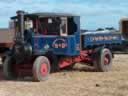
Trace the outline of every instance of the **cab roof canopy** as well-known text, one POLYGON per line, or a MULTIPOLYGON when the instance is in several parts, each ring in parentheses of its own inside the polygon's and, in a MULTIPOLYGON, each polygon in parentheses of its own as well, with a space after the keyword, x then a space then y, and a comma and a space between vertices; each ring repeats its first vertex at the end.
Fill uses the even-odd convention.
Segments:
MULTIPOLYGON (((40 13, 29 13, 31 14, 25 13, 25 17, 72 17, 77 16, 77 15, 65 13, 51 13, 53 12, 49 13, 51 12, 47 13, 49 12, 45 13, 47 12, 44 12, 40 13)), ((17 16, 16 16, 12 17, 10 18, 13 19, 17 18, 17 16)))

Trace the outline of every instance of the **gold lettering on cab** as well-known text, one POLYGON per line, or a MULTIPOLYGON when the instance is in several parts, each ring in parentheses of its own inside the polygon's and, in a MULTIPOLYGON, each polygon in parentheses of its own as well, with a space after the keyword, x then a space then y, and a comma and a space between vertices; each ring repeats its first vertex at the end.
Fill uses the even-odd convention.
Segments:
POLYGON ((67 47, 67 43, 65 39, 61 38, 57 38, 59 39, 55 39, 53 42, 52 47, 55 48, 62 48, 62 49, 67 47))

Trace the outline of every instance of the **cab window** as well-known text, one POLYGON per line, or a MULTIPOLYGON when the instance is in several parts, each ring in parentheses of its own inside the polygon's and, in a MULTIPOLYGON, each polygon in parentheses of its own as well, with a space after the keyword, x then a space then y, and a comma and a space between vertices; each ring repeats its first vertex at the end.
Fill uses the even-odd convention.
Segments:
POLYGON ((74 18, 72 17, 43 17, 39 19, 39 33, 43 35, 57 35, 61 36, 74 35, 74 34, 77 30, 77 25, 74 21, 74 18))
POLYGON ((55 17, 48 17, 46 18, 40 18, 39 21, 39 32, 44 35, 59 35, 60 33, 60 22, 61 22, 59 18, 55 17))

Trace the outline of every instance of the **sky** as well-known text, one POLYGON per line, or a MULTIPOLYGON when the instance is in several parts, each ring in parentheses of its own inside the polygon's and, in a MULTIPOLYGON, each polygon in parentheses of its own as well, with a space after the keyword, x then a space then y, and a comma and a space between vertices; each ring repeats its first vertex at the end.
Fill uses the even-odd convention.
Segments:
POLYGON ((16 15, 16 11, 19 10, 23 10, 30 13, 39 12, 51 12, 72 13, 78 15, 81 17, 81 29, 86 29, 91 30, 96 29, 101 27, 102 28, 109 27, 113 27, 117 29, 119 28, 119 20, 122 18, 127 18, 128 16, 128 10, 127 12, 128 6, 128 1, 126 0, 0 0, 0 28, 3 28, 8 27, 8 23, 10 19, 10 17, 16 15))

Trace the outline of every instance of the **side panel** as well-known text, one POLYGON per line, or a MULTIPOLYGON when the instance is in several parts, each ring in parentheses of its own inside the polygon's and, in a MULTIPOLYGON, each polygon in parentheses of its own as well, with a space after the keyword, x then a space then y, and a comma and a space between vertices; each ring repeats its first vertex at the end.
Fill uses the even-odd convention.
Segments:
POLYGON ((77 53, 76 45, 76 41, 75 36, 65 36, 67 37, 63 36, 65 37, 55 36, 33 36, 32 41, 33 49, 35 54, 44 54, 48 51, 50 51, 57 55, 68 55, 70 56, 79 55, 78 51, 77 53))
POLYGON ((52 54, 59 55, 66 55, 71 56, 80 55, 81 46, 80 43, 81 39, 80 41, 80 17, 78 16, 74 16, 76 17, 73 17, 74 22, 76 25, 76 27, 74 28, 74 26, 72 26, 72 28, 76 29, 75 28, 77 29, 75 33, 74 31, 74 34, 68 34, 67 36, 63 36, 47 35, 42 35, 38 34, 38 36, 34 36, 32 37, 32 41, 33 49, 35 54, 44 54, 48 51, 50 51, 54 53, 52 54))
POLYGON ((115 33, 102 33, 100 34, 84 34, 83 37, 83 43, 84 45, 83 46, 84 48, 88 46, 102 45, 111 44, 118 44, 122 43, 122 38, 121 34, 115 33))

